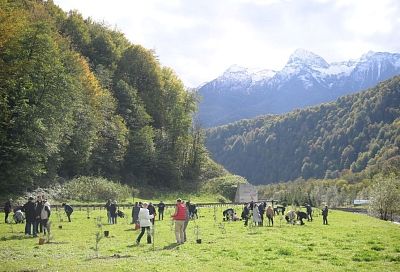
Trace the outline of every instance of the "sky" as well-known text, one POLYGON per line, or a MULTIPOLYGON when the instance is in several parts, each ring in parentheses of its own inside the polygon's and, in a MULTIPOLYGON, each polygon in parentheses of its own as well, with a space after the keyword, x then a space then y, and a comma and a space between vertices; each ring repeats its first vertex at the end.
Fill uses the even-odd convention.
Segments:
POLYGON ((124 33, 132 43, 141 45, 149 49, 154 49, 162 65, 173 68, 187 87, 196 87, 217 77, 234 64, 250 68, 259 68, 281 70, 291 54, 298 47, 314 52, 329 62, 356 59, 368 51, 400 52, 400 1, 396 0, 185 0, 54 0, 64 11, 77 10, 85 17, 90 17, 96 21, 104 22, 124 33))

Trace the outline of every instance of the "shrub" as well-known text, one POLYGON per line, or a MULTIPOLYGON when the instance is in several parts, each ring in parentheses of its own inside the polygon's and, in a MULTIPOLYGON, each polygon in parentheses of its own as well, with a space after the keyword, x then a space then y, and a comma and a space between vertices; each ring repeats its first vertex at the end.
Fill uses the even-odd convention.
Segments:
POLYGON ((129 186, 114 182, 101 177, 94 177, 82 176, 69 181, 63 185, 64 189, 63 199, 71 199, 81 201, 103 201, 106 199, 115 199, 124 200, 131 196, 134 189, 129 186))

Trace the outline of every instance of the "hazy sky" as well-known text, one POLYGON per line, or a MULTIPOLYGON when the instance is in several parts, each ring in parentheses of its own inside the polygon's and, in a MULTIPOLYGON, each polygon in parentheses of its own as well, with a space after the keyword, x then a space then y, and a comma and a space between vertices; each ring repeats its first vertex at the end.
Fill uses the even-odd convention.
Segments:
POLYGON ((325 58, 328 62, 359 58, 364 53, 370 50, 377 51, 400 52, 400 1, 396 0, 186 0, 54 0, 54 2, 66 11, 76 9, 86 17, 91 17, 97 21, 103 21, 125 33, 130 41, 150 49, 155 49, 161 63, 174 69, 187 86, 195 87, 204 82, 212 80, 233 64, 254 68, 282 69, 290 54, 297 48, 307 49, 325 58))

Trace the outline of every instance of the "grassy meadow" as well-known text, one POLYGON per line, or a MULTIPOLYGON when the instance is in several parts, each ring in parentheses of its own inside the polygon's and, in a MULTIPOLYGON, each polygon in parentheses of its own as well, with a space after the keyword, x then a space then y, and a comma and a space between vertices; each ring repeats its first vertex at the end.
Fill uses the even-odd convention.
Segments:
MULTIPOLYGON (((0 227, 0 257, 2 261, 0 271, 400 271, 400 226, 362 215, 330 210, 329 225, 322 225, 322 216, 315 216, 314 222, 308 222, 303 226, 286 224, 282 216, 275 216, 275 227, 244 227, 242 222, 222 222, 222 211, 225 207, 215 208, 199 208, 200 219, 190 222, 187 230, 188 240, 184 245, 176 246, 173 229, 169 215, 173 210, 167 209, 164 221, 155 221, 155 245, 146 245, 146 236, 143 237, 140 245, 136 246, 134 242, 138 234, 131 225, 130 210, 125 210, 129 218, 120 219, 116 225, 106 225, 106 214, 104 210, 90 210, 89 217, 87 211, 75 211, 72 215, 72 223, 66 222, 66 216, 62 213, 57 214, 54 209, 51 216, 52 226, 52 237, 49 242, 39 246, 38 238, 24 237, 24 224, 3 224, 3 215, 0 227), (107 230, 111 233, 108 238, 102 237, 96 253, 96 232, 107 230), (199 230, 199 236, 202 240, 201 244, 196 243, 195 227, 199 230), (104 224, 100 228, 96 222, 99 216, 104 224)), ((239 215, 242 208, 235 207, 239 215)))

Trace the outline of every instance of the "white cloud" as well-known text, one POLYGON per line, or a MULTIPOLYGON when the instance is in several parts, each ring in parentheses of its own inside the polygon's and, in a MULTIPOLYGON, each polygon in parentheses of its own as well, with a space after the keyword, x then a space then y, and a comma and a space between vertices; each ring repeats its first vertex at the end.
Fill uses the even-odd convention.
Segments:
POLYGON ((392 0, 308 0, 204 0, 200 1, 194 0, 119 0, 111 2, 107 0, 55 0, 64 10, 77 9, 86 17, 90 16, 96 20, 103 20, 123 31, 131 41, 155 50, 162 64, 173 68, 188 86, 196 86, 203 82, 208 81, 216 77, 232 64, 237 64, 249 67, 260 67, 276 69, 282 68, 293 50, 300 47, 313 51, 330 61, 358 58, 361 54, 369 50, 380 51, 400 51, 400 45, 397 39, 400 35, 400 1, 392 0))

